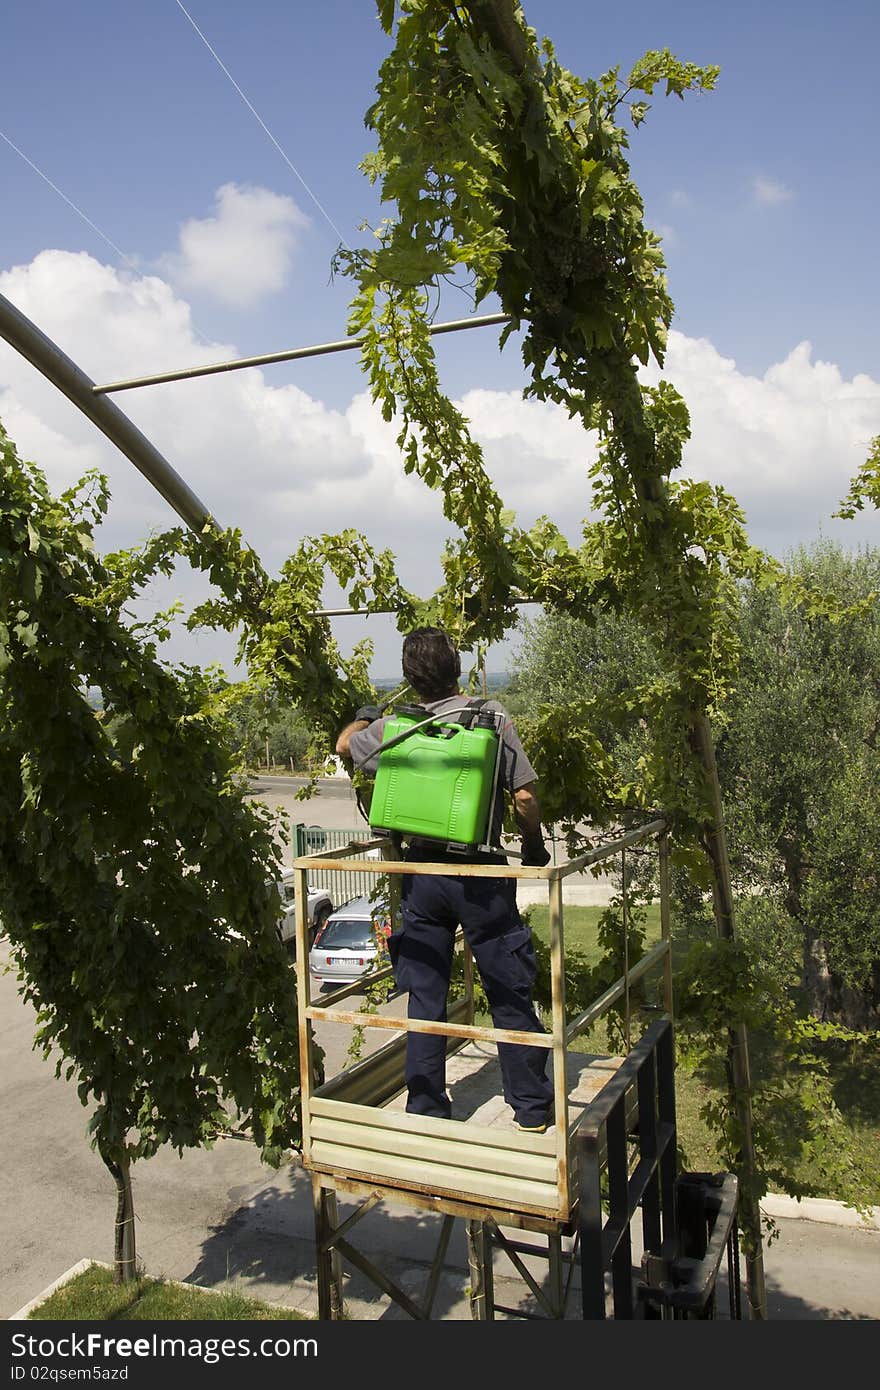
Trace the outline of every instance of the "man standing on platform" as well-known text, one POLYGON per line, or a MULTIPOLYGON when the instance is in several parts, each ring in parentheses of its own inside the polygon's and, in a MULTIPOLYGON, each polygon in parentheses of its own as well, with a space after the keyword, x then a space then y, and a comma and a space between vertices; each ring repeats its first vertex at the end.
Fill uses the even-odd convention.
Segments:
MULTIPOLYGON (((400 928, 388 940, 397 986, 409 994, 408 1017, 445 1022, 455 931, 460 923, 479 970, 496 1028, 543 1033, 531 999, 536 967, 530 929, 521 921, 516 904, 515 879, 425 875, 403 875, 400 928)), ((402 673, 428 714, 449 715, 469 702, 459 688, 462 662, 453 641, 441 628, 427 627, 411 631, 403 641, 402 673)), ((505 792, 509 794, 522 840, 522 863, 543 867, 550 859, 544 842, 533 771, 512 722, 505 716, 501 737, 501 765, 495 804, 491 812, 491 844, 499 844, 505 792)), ((547 1076, 547 1048, 516 1044, 498 1044, 505 1099, 512 1108, 517 1129, 544 1133, 551 1118, 553 1087, 547 1076)), ((446 1038, 409 1032, 406 1051, 407 1111, 422 1115, 451 1118, 451 1104, 445 1085, 446 1038)), ((376 772, 385 721, 377 707, 363 707, 339 735, 335 751, 367 772, 376 772)), ((435 841, 413 838, 404 855, 409 862, 508 863, 504 853, 457 855, 435 841)), ((496 702, 486 700, 483 707, 504 713, 496 702)))

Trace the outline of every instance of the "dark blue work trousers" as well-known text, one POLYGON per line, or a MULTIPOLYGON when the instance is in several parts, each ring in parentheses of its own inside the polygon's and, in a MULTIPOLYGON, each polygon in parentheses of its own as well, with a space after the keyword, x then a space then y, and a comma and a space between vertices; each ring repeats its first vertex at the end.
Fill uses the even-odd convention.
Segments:
MULTIPOLYGON (((408 1017, 445 1022, 455 933, 459 922, 474 956, 487 995, 495 1027, 544 1033, 530 997, 537 970, 530 929, 522 924, 516 905, 514 879, 444 877, 433 875, 403 875, 400 929, 392 934, 388 942, 398 988, 409 993, 408 1017)), ((553 1088, 547 1077, 548 1049, 516 1044, 498 1044, 504 1096, 520 1125, 539 1125, 547 1120, 552 1108, 553 1088)), ((446 1038, 410 1032, 406 1052, 407 1111, 447 1119, 452 1111, 445 1087, 446 1038)))

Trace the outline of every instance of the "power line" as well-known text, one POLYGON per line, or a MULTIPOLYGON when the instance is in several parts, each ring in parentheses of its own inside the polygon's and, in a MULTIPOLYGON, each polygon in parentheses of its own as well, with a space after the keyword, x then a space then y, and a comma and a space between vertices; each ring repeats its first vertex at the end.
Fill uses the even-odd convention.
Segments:
POLYGON ((33 162, 4 132, 0 130, 0 136, 21 159, 103 240, 114 252, 123 261, 134 270, 139 271, 137 264, 125 253, 50 179, 48 175, 33 162))
POLYGON ((320 212, 336 234, 342 244, 348 247, 348 243, 342 233, 298 170, 294 165, 279 142, 263 120, 207 38, 180 0, 174 1, 192 27, 281 156, 285 163, 297 179, 320 212))
MULTIPOLYGON (((121 261, 137 275, 143 275, 143 267, 119 248, 107 234, 95 223, 53 182, 49 176, 32 161, 1 129, 0 136, 7 144, 112 250, 121 261)), ((192 331, 205 345, 210 345, 213 341, 202 332, 191 318, 192 331)))

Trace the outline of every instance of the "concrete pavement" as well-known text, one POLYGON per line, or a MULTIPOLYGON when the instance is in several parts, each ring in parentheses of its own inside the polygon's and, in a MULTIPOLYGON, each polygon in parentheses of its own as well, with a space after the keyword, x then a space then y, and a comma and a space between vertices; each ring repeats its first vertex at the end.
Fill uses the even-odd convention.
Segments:
MULTIPOLYGON (((228 1278, 255 1296, 310 1312, 316 1309, 311 1191, 307 1176, 298 1164, 274 1182, 260 1188, 225 1221, 213 1227, 196 1263, 184 1277, 211 1286, 228 1278)), ((764 1251, 769 1317, 774 1320, 880 1320, 880 1231, 787 1218, 778 1222, 779 1237, 764 1251)), ((424 1290, 440 1230, 440 1218, 399 1204, 377 1207, 363 1218, 350 1239, 417 1301, 424 1290)), ((463 1223, 457 1221, 448 1250, 433 1316, 440 1319, 469 1320, 467 1289, 469 1282, 463 1223)), ((407 1316, 357 1271, 346 1267, 344 1280, 347 1314, 355 1319, 396 1320, 407 1316)), ((495 1253, 496 1301, 511 1307, 534 1308, 525 1285, 502 1254, 495 1253)), ((719 1283, 718 1317, 728 1318, 725 1277, 719 1283)), ((527 1259, 533 1275, 541 1281, 546 1273, 546 1260, 527 1259)), ((578 1280, 576 1276, 568 1316, 579 1318, 578 1280)), ((340 1220, 355 1208, 339 1202, 340 1220)))

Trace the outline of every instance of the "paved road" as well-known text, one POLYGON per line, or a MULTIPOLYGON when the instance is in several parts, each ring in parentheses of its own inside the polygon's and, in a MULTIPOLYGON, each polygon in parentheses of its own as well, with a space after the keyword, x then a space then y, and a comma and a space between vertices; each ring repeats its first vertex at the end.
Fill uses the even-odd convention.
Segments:
MULTIPOLYGON (((33 1009, 19 998, 15 976, 7 971, 8 948, 0 942, 0 1113, 5 1118, 0 1130, 0 1315, 6 1317, 82 1257, 111 1260, 115 1196, 109 1173, 89 1145, 86 1134, 87 1111, 80 1105, 74 1084, 55 1077, 53 1066, 32 1050, 35 1024, 33 1009)), ((278 1182, 277 1173, 262 1163, 251 1141, 228 1139, 209 1151, 185 1153, 181 1159, 169 1149, 135 1168, 138 1251, 150 1269, 185 1278, 213 1222, 223 1219, 258 1189, 278 1182)), ((342 1069, 352 1031, 345 1025, 317 1024, 316 1037, 325 1051, 328 1076, 342 1069)), ((371 1030, 365 1051, 386 1042, 392 1034, 371 1030)), ((405 997, 396 997, 385 1006, 386 1013, 405 1013, 405 997)), ((357 1008, 361 996, 355 995, 340 1007, 357 1008)))
POLYGON ((327 829, 350 829, 367 825, 358 809, 353 789, 347 777, 321 779, 314 795, 305 800, 297 800, 296 792, 306 785, 305 778, 257 776, 250 780, 254 796, 273 808, 281 807, 292 823, 299 822, 327 829))
MULTIPOLYGON (((325 805, 331 801, 344 801, 349 802, 356 807, 353 788, 348 777, 319 779, 316 790, 313 796, 296 804, 307 810, 315 804, 325 805)), ((280 792, 282 801, 294 796, 296 792, 307 785, 307 779, 289 776, 271 776, 267 774, 257 774, 250 779, 253 792, 267 800, 280 792)), ((309 820, 308 816, 304 815, 299 818, 309 820)))

